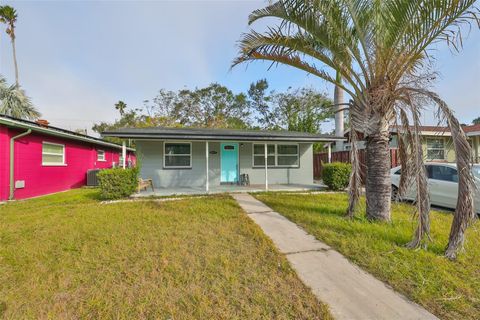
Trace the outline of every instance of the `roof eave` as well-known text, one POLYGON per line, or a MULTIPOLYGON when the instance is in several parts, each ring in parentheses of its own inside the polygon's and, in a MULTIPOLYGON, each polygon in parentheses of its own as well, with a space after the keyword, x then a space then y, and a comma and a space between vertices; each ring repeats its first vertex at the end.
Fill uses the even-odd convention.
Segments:
MULTIPOLYGON (((17 121, 10 119, 4 118, 0 118, 0 123, 10 127, 28 129, 32 129, 32 131, 54 136, 65 138, 86 142, 98 145, 106 146, 118 149, 122 149, 122 146, 113 143, 105 142, 86 137, 76 136, 77 135, 57 131, 47 128, 40 127, 17 121)), ((135 151, 135 149, 126 147, 130 151, 135 151)))
POLYGON ((341 137, 306 137, 284 136, 269 136, 271 137, 248 135, 249 136, 239 135, 199 135, 177 134, 162 134, 130 133, 108 132, 103 132, 101 136, 108 137, 126 138, 135 140, 146 139, 169 140, 182 140, 203 141, 207 140, 212 141, 234 140, 239 141, 287 141, 310 142, 322 142, 345 141, 348 139, 341 137))

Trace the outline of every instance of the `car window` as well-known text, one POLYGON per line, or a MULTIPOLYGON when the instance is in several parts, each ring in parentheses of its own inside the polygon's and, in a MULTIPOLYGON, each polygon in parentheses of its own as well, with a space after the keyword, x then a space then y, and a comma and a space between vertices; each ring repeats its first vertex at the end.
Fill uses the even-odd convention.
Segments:
POLYGON ((399 169, 395 172, 393 173, 396 175, 401 175, 401 169, 399 169))
POLYGON ((441 166, 432 165, 428 166, 430 167, 429 178, 437 180, 452 182, 454 182, 458 183, 458 174, 456 169, 449 167, 445 166, 441 166))
POLYGON ((480 179, 480 165, 475 165, 472 167, 473 175, 476 177, 480 179))
POLYGON ((432 169, 431 167, 433 166, 427 165, 425 166, 427 173, 427 175, 428 179, 432 179, 432 169))

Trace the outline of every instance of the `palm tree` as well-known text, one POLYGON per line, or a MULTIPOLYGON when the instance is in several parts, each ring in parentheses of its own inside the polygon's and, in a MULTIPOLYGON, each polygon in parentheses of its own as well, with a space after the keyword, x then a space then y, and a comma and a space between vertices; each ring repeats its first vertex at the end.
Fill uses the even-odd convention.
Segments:
POLYGON ((2 6, 0 9, 0 21, 8 25, 7 26, 6 33, 10 36, 12 47, 13 57, 15 72, 15 83, 17 87, 19 84, 18 67, 16 53, 15 37, 16 39, 15 30, 15 26, 17 19, 17 12, 13 7, 9 6, 2 6))
MULTIPOLYGON (((454 50, 459 50, 462 43, 462 25, 478 22, 479 9, 474 6, 475 0, 308 0, 281 0, 253 12, 249 18, 249 23, 274 18, 279 22, 261 33, 252 30, 243 35, 239 43, 240 51, 232 66, 257 60, 292 66, 319 77, 343 89, 350 97, 350 115, 351 139, 355 148, 356 132, 362 132, 366 138, 366 215, 370 220, 390 221, 391 193, 389 146, 389 130, 391 125, 397 125, 403 133, 400 140, 402 170, 401 194, 414 182, 417 186, 417 198, 416 205, 419 223, 410 247, 417 247, 427 242, 429 232, 429 203, 425 168, 419 134, 420 116, 424 103, 433 102, 438 108, 438 114, 448 123, 453 135, 459 173, 459 196, 446 254, 450 258, 455 258, 458 251, 463 246, 465 229, 474 216, 472 191, 474 187, 469 161, 470 148, 462 128, 450 109, 436 93, 429 90, 434 74, 429 71, 432 44, 441 42, 446 43, 454 50), (338 81, 337 71, 343 82, 338 81)), ((353 171, 350 183, 350 197, 349 214, 354 213, 359 195, 359 171, 358 158, 354 149, 352 153, 353 171)))
POLYGON ((8 86, 4 78, 0 76, 0 114, 6 115, 18 118, 25 119, 34 120, 39 118, 40 114, 32 104, 30 100, 26 95, 24 91, 19 86, 15 85, 8 86))

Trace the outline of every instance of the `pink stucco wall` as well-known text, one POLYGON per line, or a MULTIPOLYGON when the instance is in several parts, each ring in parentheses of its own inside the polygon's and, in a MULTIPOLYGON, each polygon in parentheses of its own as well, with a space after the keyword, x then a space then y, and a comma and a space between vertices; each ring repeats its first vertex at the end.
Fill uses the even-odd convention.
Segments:
MULTIPOLYGON (((106 147, 78 141, 33 133, 15 141, 15 181, 21 180, 25 181, 25 187, 20 189, 15 189, 15 199, 23 199, 80 187, 86 184, 86 174, 87 170, 97 168, 110 168, 113 162, 118 163, 121 149, 110 148, 106 147), (42 165, 42 142, 48 142, 61 144, 65 144, 65 166, 46 166, 42 165), (97 161, 97 148, 105 151, 105 161, 97 161)), ((8 199, 9 187, 9 175, 8 152, 1 152, 0 161, 1 181, 0 200, 4 200, 8 199), (3 160, 5 153, 7 161, 3 160)), ((5 128, 0 127, 0 140, 2 147, 7 141, 7 151, 10 137, 23 132, 21 131, 7 130, 5 135, 5 128)), ((127 159, 131 158, 134 162, 134 155, 128 152, 127 159)))
POLYGON ((0 201, 8 199, 9 172, 9 135, 8 131, 6 127, 0 125, 0 201))

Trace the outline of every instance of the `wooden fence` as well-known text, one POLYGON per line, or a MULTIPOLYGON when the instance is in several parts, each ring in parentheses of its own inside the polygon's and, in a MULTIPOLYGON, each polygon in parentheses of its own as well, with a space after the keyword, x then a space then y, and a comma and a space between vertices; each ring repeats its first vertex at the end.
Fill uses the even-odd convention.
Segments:
MULTIPOLYGON (((328 163, 328 153, 315 153, 314 156, 314 176, 316 179, 320 179, 322 175, 323 165, 324 163, 328 163)), ((336 152, 331 152, 331 162, 337 162, 350 163, 350 151, 340 151, 336 152)), ((393 168, 399 165, 399 160, 398 149, 390 149, 390 167, 393 168)), ((359 150, 359 155, 361 171, 362 181, 365 176, 366 172, 366 167, 365 165, 366 161, 365 154, 365 150, 359 150)))

